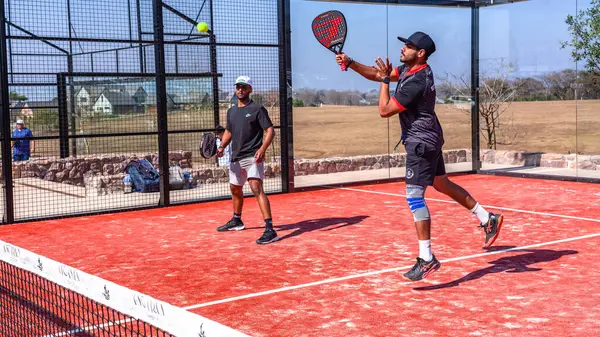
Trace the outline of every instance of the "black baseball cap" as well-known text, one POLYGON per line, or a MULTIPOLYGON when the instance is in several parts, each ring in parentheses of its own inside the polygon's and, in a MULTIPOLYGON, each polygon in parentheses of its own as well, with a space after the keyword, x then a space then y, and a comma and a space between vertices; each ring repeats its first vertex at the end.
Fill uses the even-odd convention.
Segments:
POLYGON ((428 56, 432 54, 436 51, 435 43, 430 36, 422 32, 414 32, 409 38, 405 38, 398 36, 399 40, 405 43, 411 44, 415 46, 420 49, 424 49, 428 56))

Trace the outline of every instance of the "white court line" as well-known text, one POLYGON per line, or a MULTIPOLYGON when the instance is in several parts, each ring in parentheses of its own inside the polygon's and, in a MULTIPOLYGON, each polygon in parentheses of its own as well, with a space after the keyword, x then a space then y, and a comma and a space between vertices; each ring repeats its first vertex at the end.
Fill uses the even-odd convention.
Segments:
MULTIPOLYGON (((327 279, 319 281, 296 285, 260 292, 214 301, 184 307, 183 309, 188 310, 241 300, 283 292, 315 286, 371 276, 385 273, 396 272, 402 270, 410 269, 412 265, 406 266, 386 269, 356 274, 342 277, 327 279)), ((439 262, 444 263, 469 259, 485 256, 499 254, 512 251, 516 251, 526 249, 579 240, 597 237, 600 237, 600 233, 586 235, 547 242, 528 245, 495 251, 476 254, 442 260, 439 262)))
MULTIPOLYGON (((595 222, 600 222, 600 219, 597 219, 581 217, 565 215, 551 213, 531 211, 511 208, 502 207, 487 205, 481 205, 485 208, 496 209, 515 212, 532 214, 563 218, 588 221, 595 222)), ((393 196, 406 197, 406 195, 393 193, 374 191, 358 189, 350 188, 335 188, 338 189, 352 191, 393 196)), ((454 201, 440 199, 430 198, 425 198, 425 200, 446 203, 459 204, 454 201)))

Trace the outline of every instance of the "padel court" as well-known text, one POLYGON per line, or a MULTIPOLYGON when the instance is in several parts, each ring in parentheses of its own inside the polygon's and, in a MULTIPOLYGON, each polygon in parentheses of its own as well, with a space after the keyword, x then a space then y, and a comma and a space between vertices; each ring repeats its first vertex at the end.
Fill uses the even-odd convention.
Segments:
POLYGON ((404 198, 405 186, 403 182, 327 188, 303 192, 270 196, 274 222, 281 240, 265 246, 254 244, 265 226, 254 198, 246 198, 243 216, 247 230, 221 233, 214 229, 231 218, 231 200, 158 209, 30 223, 0 228, 0 239, 91 274, 185 309, 251 336, 525 336, 589 336, 600 330, 600 296, 597 291, 600 235, 600 186, 595 184, 477 175, 465 175, 450 178, 467 189, 487 210, 505 215, 501 234, 491 249, 483 250, 483 233, 475 216, 445 196, 430 188, 426 193, 427 204, 432 215, 432 250, 443 266, 423 281, 411 282, 401 276, 414 265, 418 247, 412 216, 404 198))

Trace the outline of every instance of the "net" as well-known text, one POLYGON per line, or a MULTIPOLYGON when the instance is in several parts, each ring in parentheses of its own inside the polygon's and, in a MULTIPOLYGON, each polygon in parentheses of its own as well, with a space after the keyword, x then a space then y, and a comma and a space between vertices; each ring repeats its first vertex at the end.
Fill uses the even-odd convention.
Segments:
POLYGON ((242 337, 247 335, 175 306, 44 257, 0 240, 0 336, 12 337, 89 336, 173 336, 208 337, 223 336, 242 337))

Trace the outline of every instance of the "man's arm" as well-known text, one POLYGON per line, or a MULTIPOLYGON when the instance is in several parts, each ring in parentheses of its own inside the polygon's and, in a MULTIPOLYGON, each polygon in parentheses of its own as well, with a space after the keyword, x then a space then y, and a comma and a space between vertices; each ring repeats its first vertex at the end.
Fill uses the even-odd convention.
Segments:
MULTIPOLYGON (((346 64, 350 63, 349 68, 355 71, 359 74, 367 79, 378 82, 381 82, 385 76, 382 76, 377 68, 372 66, 367 66, 353 60, 345 54, 336 54, 336 60, 338 64, 345 62, 346 64)), ((389 64, 389 68, 387 71, 387 75, 393 83, 399 80, 399 76, 398 71, 389 64)))
POLYGON ((407 109, 396 103, 390 98, 389 91, 389 84, 382 82, 380 86, 379 107, 379 113, 382 118, 388 118, 393 116, 407 109))
POLYGON ((265 130, 266 134, 265 138, 261 147, 258 151, 263 153, 264 154, 271 144, 275 134, 274 129, 272 126, 266 129, 265 130))
POLYGON ((222 157, 224 152, 224 150, 229 144, 231 140, 231 132, 227 129, 226 129, 223 135, 221 143, 217 150, 217 155, 218 157, 222 157))
POLYGON ((266 131, 266 136, 261 147, 255 154, 255 159, 258 164, 263 161, 266 151, 269 147, 274 137, 274 131, 273 124, 269 117, 267 110, 262 106, 257 118, 259 123, 262 129, 266 131))

